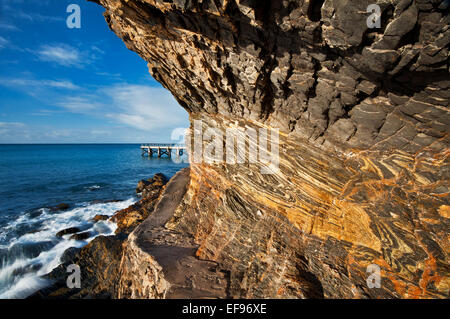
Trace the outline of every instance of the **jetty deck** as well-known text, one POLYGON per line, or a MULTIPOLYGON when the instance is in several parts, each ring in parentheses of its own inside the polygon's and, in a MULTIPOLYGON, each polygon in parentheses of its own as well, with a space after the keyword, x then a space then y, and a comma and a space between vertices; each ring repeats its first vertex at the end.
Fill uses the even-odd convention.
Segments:
POLYGON ((173 150, 177 156, 182 156, 186 150, 186 146, 185 145, 165 143, 148 143, 146 144, 142 144, 140 148, 141 148, 142 157, 143 156, 145 156, 152 157, 154 154, 161 158, 164 154, 165 155, 171 158, 173 150))

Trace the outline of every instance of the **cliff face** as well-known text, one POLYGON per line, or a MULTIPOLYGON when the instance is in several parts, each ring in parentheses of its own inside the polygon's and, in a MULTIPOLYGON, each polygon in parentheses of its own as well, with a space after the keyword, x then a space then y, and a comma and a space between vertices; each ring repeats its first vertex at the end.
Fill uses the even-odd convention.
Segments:
MULTIPOLYGON (((450 20, 446 2, 427 0, 313 0, 171 0, 96 0, 106 8, 105 17, 111 29, 133 50, 146 59, 151 75, 169 90, 189 113, 191 121, 202 120, 203 126, 224 129, 231 127, 253 128, 268 127, 279 129, 279 172, 263 175, 258 164, 192 163, 190 185, 173 217, 166 225, 166 229, 193 236, 199 247, 195 254, 201 259, 217 262, 228 275, 227 296, 252 298, 325 297, 363 298, 367 297, 436 298, 448 297, 449 285, 449 148, 450 115, 448 109, 450 95, 449 64, 450 20), (381 28, 368 28, 367 6, 377 3, 382 11, 381 28), (370 289, 367 283, 367 266, 375 264, 381 268, 381 287, 370 289)), ((161 297, 148 292, 139 297, 161 297)), ((122 290, 122 297, 131 294, 122 290)))

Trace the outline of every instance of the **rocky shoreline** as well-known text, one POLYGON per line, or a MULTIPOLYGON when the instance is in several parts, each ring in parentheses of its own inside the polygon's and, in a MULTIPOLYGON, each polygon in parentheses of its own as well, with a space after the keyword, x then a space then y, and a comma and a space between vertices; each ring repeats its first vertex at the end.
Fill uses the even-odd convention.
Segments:
MULTIPOLYGON (((27 298, 43 298, 48 299, 57 298, 112 298, 116 296, 119 277, 119 268, 124 248, 129 234, 151 214, 164 191, 168 178, 159 172, 149 179, 140 181, 137 186, 136 193, 142 197, 138 202, 125 209, 116 212, 113 216, 99 215, 95 216, 92 221, 96 222, 108 219, 118 225, 114 236, 98 236, 85 246, 81 248, 70 248, 66 250, 61 258, 61 264, 51 272, 43 277, 53 283, 49 286, 36 292, 27 298), (81 288, 68 289, 66 282, 67 276, 67 267, 72 264, 80 266, 82 282, 81 288)), ((75 227, 59 231, 57 236, 71 235, 70 239, 82 240, 85 233, 75 227)))
MULTIPOLYGON (((419 0, 349 0, 230 1, 216 0, 191 1, 137 0, 92 0, 105 8, 104 16, 111 30, 146 61, 151 75, 172 93, 189 114, 192 129, 200 122, 203 133, 210 127, 224 132, 228 129, 279 129, 279 148, 267 156, 279 158, 277 174, 261 174, 262 163, 191 163, 191 179, 188 190, 167 226, 171 231, 188 235, 200 246, 195 252, 197 257, 217 263, 228 273, 227 295, 237 298, 448 298, 450 282, 449 261, 450 151, 449 14, 445 1, 419 0), (379 268, 380 286, 368 285, 368 269, 379 268), (381 14, 380 28, 367 23, 374 4, 381 14)), ((147 255, 166 250, 140 243, 136 232, 130 252, 134 268, 141 263, 153 279, 142 286, 131 278, 131 291, 122 291, 120 296, 149 298, 172 296, 165 284, 177 279, 161 279, 161 271, 147 255)), ((250 145, 254 140, 243 132, 241 137, 250 145)), ((162 238, 166 233, 156 234, 149 230, 148 236, 162 238)), ((208 147, 210 139, 206 138, 197 147, 208 147)), ((159 265, 172 263, 160 257, 159 265)))

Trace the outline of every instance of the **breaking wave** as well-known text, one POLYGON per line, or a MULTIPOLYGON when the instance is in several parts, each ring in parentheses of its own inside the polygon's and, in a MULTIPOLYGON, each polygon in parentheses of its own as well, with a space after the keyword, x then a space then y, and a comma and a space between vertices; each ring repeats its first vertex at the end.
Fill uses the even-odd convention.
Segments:
POLYGON ((55 212, 45 208, 23 214, 18 218, 0 229, 0 245, 0 298, 24 298, 45 287, 50 283, 41 277, 50 272, 60 264, 60 259, 65 250, 72 247, 82 247, 99 235, 112 235, 117 227, 114 223, 107 221, 92 222, 92 218, 98 215, 113 215, 116 211, 126 208, 136 202, 135 197, 124 201, 101 203, 85 203, 66 211, 55 212), (82 241, 70 239, 71 234, 60 237, 55 236, 60 231, 75 226, 84 232, 89 232, 89 238, 82 241))

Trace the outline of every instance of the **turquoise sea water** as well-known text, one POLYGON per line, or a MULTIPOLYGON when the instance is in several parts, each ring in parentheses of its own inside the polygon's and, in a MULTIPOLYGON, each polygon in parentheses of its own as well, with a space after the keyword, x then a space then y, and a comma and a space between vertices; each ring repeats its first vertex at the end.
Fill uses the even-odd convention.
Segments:
POLYGON ((127 207, 136 201, 135 188, 138 181, 152 177, 154 173, 162 172, 169 178, 188 164, 178 164, 168 158, 147 158, 141 156, 139 144, 118 144, 96 145, 0 145, 0 298, 25 297, 48 283, 39 276, 47 273, 59 264, 59 258, 68 247, 81 247, 100 234, 108 235, 114 233, 115 225, 108 222, 91 223, 90 219, 98 214, 112 215, 116 211, 127 207), (91 232, 92 236, 87 241, 77 241, 55 237, 56 232, 69 227, 76 227, 91 232), (52 211, 48 208, 62 203, 70 204, 70 208, 65 211, 52 211))

